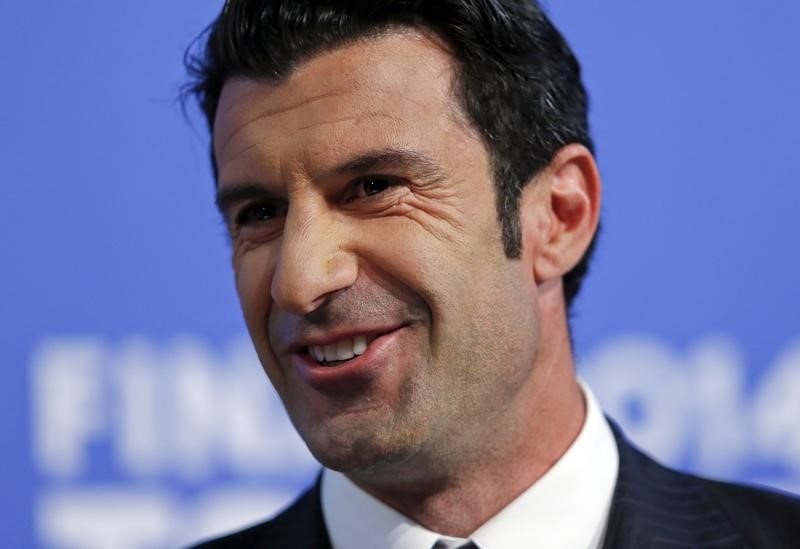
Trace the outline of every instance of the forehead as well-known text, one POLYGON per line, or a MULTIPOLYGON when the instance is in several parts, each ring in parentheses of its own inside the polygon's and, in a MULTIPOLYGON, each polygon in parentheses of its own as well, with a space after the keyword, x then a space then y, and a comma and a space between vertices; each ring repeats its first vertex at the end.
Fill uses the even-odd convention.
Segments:
POLYGON ((279 83, 238 78, 227 81, 220 97, 214 132, 214 148, 222 181, 227 166, 256 148, 267 146, 274 154, 285 153, 285 148, 294 145, 309 153, 318 149, 321 154, 331 151, 331 140, 355 147, 374 147, 391 143, 370 143, 366 141, 421 140, 446 137, 440 134, 454 132, 471 133, 452 92, 454 61, 444 45, 428 34, 413 30, 401 30, 358 41, 316 56, 300 65, 286 80, 279 83))

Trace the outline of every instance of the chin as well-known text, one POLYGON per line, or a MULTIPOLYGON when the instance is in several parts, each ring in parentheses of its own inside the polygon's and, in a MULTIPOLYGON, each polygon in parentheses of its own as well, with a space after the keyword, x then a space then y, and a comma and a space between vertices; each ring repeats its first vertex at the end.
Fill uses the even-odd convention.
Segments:
POLYGON ((324 467, 344 473, 369 474, 391 469, 406 460, 414 451, 408 434, 403 435, 387 428, 369 428, 367 422, 357 421, 349 425, 328 425, 309 430, 301 430, 300 433, 312 454, 324 467))

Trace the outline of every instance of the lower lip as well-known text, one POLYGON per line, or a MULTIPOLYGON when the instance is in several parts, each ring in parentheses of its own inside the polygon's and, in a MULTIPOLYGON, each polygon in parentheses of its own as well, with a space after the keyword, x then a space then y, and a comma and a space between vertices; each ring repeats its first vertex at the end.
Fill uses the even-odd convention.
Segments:
POLYGON ((399 340, 404 330, 402 327, 377 337, 371 342, 364 353, 338 365, 330 366, 323 366, 308 354, 296 354, 292 356, 292 361, 303 378, 311 387, 323 392, 347 390, 352 391, 356 385, 374 378, 378 370, 392 358, 397 355, 399 348, 399 340))

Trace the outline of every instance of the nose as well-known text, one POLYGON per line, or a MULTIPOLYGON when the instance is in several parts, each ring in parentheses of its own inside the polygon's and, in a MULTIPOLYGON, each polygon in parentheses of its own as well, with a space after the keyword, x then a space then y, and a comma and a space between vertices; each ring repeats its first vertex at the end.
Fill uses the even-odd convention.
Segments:
POLYGON ((272 280, 271 293, 274 302, 286 312, 301 315, 309 314, 323 304, 328 296, 353 284, 358 276, 358 261, 347 248, 348 226, 334 214, 321 208, 290 208, 287 213, 280 250, 272 280))

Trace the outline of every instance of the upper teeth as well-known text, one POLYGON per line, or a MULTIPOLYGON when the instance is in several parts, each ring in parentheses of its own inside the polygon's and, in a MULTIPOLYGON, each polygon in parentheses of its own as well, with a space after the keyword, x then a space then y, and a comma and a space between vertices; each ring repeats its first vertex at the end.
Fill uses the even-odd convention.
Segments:
POLYGON ((328 345, 313 345, 309 346, 310 353, 319 363, 327 362, 348 360, 365 352, 367 348, 367 340, 365 336, 357 336, 350 339, 342 340, 336 343, 328 345))

